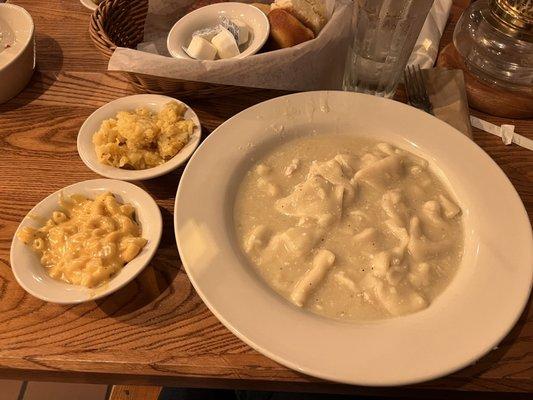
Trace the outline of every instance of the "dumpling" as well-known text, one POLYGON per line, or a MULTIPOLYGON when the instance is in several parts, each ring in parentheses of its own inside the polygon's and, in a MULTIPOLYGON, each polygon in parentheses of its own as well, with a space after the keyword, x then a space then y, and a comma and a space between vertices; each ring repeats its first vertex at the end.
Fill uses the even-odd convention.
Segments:
POLYGON ((410 227, 409 231, 410 239, 408 246, 408 251, 415 261, 422 261, 430 259, 448 251, 451 247, 452 243, 449 239, 445 239, 438 241, 432 241, 425 237, 422 232, 419 217, 413 217, 410 222, 410 227))
POLYGON ((325 162, 313 162, 309 171, 309 176, 320 176, 332 184, 340 186, 344 189, 344 199, 345 205, 352 203, 354 199, 355 193, 354 187, 348 178, 344 174, 341 164, 337 160, 333 159, 325 162))
POLYGON ((268 241, 267 242, 268 230, 265 225, 257 225, 251 232, 249 236, 244 243, 244 247, 245 251, 249 253, 255 250, 261 249, 267 245, 268 241))
POLYGON ((334 157, 334 160, 338 162, 340 164, 345 175, 349 176, 353 176, 355 172, 359 167, 360 163, 355 156, 347 154, 339 154, 334 157))
POLYGON ((280 199, 275 202, 275 207, 278 212, 288 216, 309 218, 318 220, 326 215, 332 216, 336 220, 340 219, 342 211, 342 203, 344 190, 342 186, 334 186, 320 176, 311 176, 303 182, 295 186, 294 190, 289 196, 280 199))
POLYGON ((430 264, 423 262, 412 266, 408 275, 408 279, 413 286, 417 288, 421 288, 430 285, 430 264))
POLYGON ((382 189, 388 187, 392 181, 398 179, 402 176, 403 172, 402 157, 395 155, 391 155, 380 160, 358 171, 355 175, 356 180, 368 184, 368 185, 377 189, 382 189))
POLYGON ((323 249, 319 251, 315 257, 314 257, 312 266, 296 284, 290 296, 291 301, 298 306, 302 307, 310 293, 316 289, 316 288, 324 278, 331 267, 332 267, 335 260, 335 256, 331 251, 323 249))
POLYGON ((404 201, 402 191, 399 189, 394 189, 386 192, 382 195, 381 205, 383 209, 389 217, 393 220, 396 225, 401 226, 405 226, 409 218, 409 212, 407 207, 404 201))
POLYGON ((384 282, 384 283, 376 287, 376 291, 377 297, 387 311, 394 316, 398 316, 420 311, 428 306, 428 302, 420 294, 413 290, 408 286, 403 286, 397 287, 384 282))
POLYGON ((453 218, 461 213, 461 209, 453 202, 443 195, 439 193, 439 199, 440 203, 442 206, 444 213, 445 216, 450 219, 453 218))
POLYGON ((278 257, 282 258, 287 257, 302 257, 308 255, 314 248, 321 237, 322 231, 316 228, 298 227, 292 227, 284 232, 274 235, 271 239, 263 254, 263 259, 270 259, 278 257))

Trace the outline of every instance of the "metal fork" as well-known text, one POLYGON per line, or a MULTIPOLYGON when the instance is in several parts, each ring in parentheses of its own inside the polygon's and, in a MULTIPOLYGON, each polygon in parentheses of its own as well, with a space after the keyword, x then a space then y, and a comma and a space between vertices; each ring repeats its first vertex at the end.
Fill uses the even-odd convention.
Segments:
POLYGON ((420 67, 408 66, 404 72, 404 82, 409 104, 426 112, 432 114, 432 106, 427 93, 426 87, 420 67))

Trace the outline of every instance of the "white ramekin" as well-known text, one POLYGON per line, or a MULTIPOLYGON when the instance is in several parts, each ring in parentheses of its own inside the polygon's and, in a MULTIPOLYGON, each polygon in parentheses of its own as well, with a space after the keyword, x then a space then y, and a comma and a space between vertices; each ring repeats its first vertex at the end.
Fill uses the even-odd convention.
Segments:
POLYGON ((22 7, 11 4, 0 4, 0 26, 11 30, 14 35, 15 41, 11 48, 6 49, 0 52, 0 104, 6 102, 10 99, 15 96, 27 85, 31 78, 35 67, 35 53, 34 24, 31 15, 22 7))

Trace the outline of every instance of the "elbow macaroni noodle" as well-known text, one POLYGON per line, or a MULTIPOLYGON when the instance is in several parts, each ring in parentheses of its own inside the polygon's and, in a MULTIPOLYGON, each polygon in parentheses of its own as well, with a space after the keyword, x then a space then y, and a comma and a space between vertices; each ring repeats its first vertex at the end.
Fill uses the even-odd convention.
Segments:
POLYGON ((80 195, 75 195, 59 201, 64 211, 54 211, 50 219, 40 228, 25 227, 19 234, 19 239, 32 248, 40 257, 41 262, 50 277, 73 284, 89 287, 96 287, 107 281, 122 269, 124 265, 136 257, 147 242, 141 235, 141 229, 134 219, 135 210, 132 204, 120 204, 111 193, 104 193, 92 200, 80 195))

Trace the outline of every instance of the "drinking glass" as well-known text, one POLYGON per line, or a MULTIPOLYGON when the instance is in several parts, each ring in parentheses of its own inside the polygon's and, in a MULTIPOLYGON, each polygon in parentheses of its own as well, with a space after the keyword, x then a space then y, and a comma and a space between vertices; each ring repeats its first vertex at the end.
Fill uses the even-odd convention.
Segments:
POLYGON ((343 85, 343 90, 362 92, 391 98, 395 91, 428 13, 434 0, 356 0, 354 5, 355 9, 353 21, 353 40, 349 48, 346 62, 343 85))

